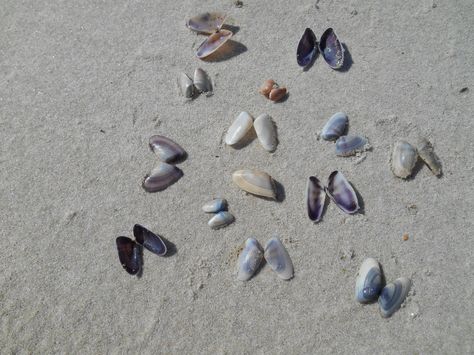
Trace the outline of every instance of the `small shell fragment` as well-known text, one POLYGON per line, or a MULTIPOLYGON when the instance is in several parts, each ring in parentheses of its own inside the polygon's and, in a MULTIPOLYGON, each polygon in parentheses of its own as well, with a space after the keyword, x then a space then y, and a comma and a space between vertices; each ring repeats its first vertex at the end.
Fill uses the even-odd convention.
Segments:
POLYGON ((198 58, 202 59, 210 55, 216 51, 225 43, 232 37, 233 33, 228 30, 221 29, 221 30, 212 34, 201 44, 197 50, 196 55, 198 58))
POLYGON ((312 63, 314 59, 317 52, 317 44, 316 37, 314 33, 310 28, 306 28, 304 33, 302 37, 299 42, 297 49, 297 62, 300 67, 305 67, 312 63))
POLYGON ((218 12, 205 12, 207 13, 200 14, 191 18, 186 22, 186 26, 190 29, 196 32, 203 33, 207 33, 209 34, 220 30, 225 20, 226 16, 225 14, 218 12))
POLYGON ((428 140, 424 138, 420 138, 418 142, 418 154, 419 156, 429 168, 435 176, 440 176, 442 172, 442 168, 441 163, 438 157, 434 151, 432 144, 428 140))
POLYGON ((152 135, 149 140, 149 145, 152 151, 158 156, 161 161, 168 163, 179 161, 186 157, 186 153, 184 149, 178 144, 172 140, 166 137, 159 135, 152 135))
POLYGON ((383 279, 381 270, 379 264, 375 259, 371 258, 367 258, 362 264, 360 268, 356 279, 355 294, 355 298, 357 302, 363 303, 367 303, 371 302, 376 301, 383 287, 383 279))
POLYGON ((146 228, 138 224, 135 224, 133 231, 134 236, 137 242, 148 250, 160 256, 164 256, 167 252, 167 248, 164 242, 161 237, 155 234, 146 228))
POLYGON ((225 211, 221 211, 214 216, 209 220, 208 225, 213 229, 219 229, 225 227, 230 224, 235 220, 234 216, 229 212, 225 211))
POLYGON ((203 69, 199 68, 197 68, 194 73, 194 75, 193 79, 195 88, 201 93, 212 93, 213 88, 211 80, 208 75, 203 69))
POLYGON ((310 176, 308 180, 307 187, 307 192, 306 199, 307 209, 308 215, 311 220, 316 223, 320 221, 323 211, 326 198, 326 194, 325 189, 323 185, 316 177, 310 176))
POLYGON ((232 177, 235 184, 243 190, 247 192, 255 195, 264 197, 272 199, 276 199, 276 191, 275 184, 271 176, 265 172, 256 170, 251 170, 247 169, 245 170, 239 170, 233 173, 232 177))
POLYGON ((141 247, 134 241, 127 237, 121 236, 116 239, 116 243, 120 262, 125 270, 130 274, 133 275, 137 274, 140 270, 142 265, 142 260, 141 247))
POLYGON ((392 171, 394 175, 403 179, 407 178, 411 175, 417 161, 418 155, 417 150, 412 145, 405 141, 397 141, 394 146, 393 151, 391 158, 391 165, 392 171))
POLYGON ((165 189, 177 181, 183 176, 183 172, 178 168, 172 165, 162 162, 158 166, 152 170, 150 174, 145 177, 142 184, 143 188, 148 192, 154 192, 161 191, 165 189))
POLYGON ((245 243, 244 247, 239 257, 238 262, 238 274, 237 276, 238 280, 245 281, 249 280, 256 272, 263 258, 263 252, 262 248, 256 239, 252 238, 248 238, 245 243))
POLYGON ((330 118, 323 128, 320 136, 323 140, 330 141, 336 140, 340 137, 345 134, 348 126, 348 118, 346 114, 342 112, 337 112, 330 118))
POLYGON ((178 79, 178 85, 183 96, 187 98, 193 98, 194 94, 194 87, 192 79, 186 74, 184 73, 180 73, 178 79))
POLYGON ((332 28, 328 28, 321 37, 319 44, 319 49, 323 57, 329 66, 333 69, 339 69, 343 66, 344 58, 344 49, 338 38, 336 34, 332 28))
POLYGON ((277 87, 279 88, 274 88, 270 91, 269 95, 269 99, 272 101, 277 102, 284 98, 285 97, 287 93, 287 89, 284 87, 277 87))
POLYGON ((348 214, 352 214, 356 213, 360 209, 357 196, 354 189, 341 172, 337 171, 333 171, 330 175, 328 179, 328 184, 326 190, 327 193, 330 197, 336 204, 341 210, 348 214))
POLYGON ((259 90, 260 93, 268 98, 271 91, 276 85, 275 81, 273 79, 269 79, 267 80, 266 80, 259 90))
POLYGON ((380 310, 382 317, 386 318, 391 316, 395 312, 398 310, 405 300, 407 296, 411 286, 411 281, 407 278, 403 277, 396 280, 392 283, 387 284, 382 290, 378 300, 380 310))
POLYGON ((248 132, 252 127, 253 123, 253 117, 249 113, 245 112, 241 112, 237 117, 229 128, 225 137, 225 143, 228 145, 235 145, 240 142, 241 139, 245 137, 248 132))
POLYGON ((271 117, 267 114, 262 114, 256 118, 253 125, 260 143, 266 151, 272 152, 276 150, 278 143, 277 135, 277 131, 274 123, 271 117))
POLYGON ((286 249, 278 238, 274 237, 269 240, 265 245, 264 254, 265 259, 270 266, 277 274, 281 278, 285 280, 289 280, 293 277, 294 273, 293 265, 290 257, 286 249))
POLYGON ((370 147, 366 138, 359 136, 349 135, 345 135, 347 136, 342 136, 337 139, 335 146, 336 155, 340 156, 344 156, 344 157, 353 155, 367 150, 371 148, 370 147))
POLYGON ((202 206, 202 210, 207 213, 216 213, 221 211, 225 211, 227 208, 227 202, 225 199, 221 198, 217 198, 206 203, 202 206))

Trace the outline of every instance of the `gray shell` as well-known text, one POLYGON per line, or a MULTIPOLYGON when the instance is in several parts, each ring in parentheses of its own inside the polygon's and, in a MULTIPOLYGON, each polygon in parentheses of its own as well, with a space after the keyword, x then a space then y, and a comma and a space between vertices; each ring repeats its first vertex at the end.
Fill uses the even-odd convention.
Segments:
POLYGON ((407 178, 411 175, 417 161, 418 156, 417 151, 412 145, 405 141, 397 141, 394 146, 393 151, 391 158, 391 168, 394 175, 403 179, 407 178))
POLYGON ((441 163, 438 157, 434 151, 432 144, 428 140, 424 138, 420 138, 418 142, 418 152, 419 156, 429 168, 435 176, 440 176, 442 173, 442 168, 441 163))
POLYGON ((242 251, 239 257, 238 264, 238 274, 237 276, 238 280, 245 281, 249 280, 256 272, 263 258, 263 251, 260 245, 256 239, 252 238, 248 238, 245 243, 244 249, 242 251))
POLYGON ((221 198, 217 198, 205 203, 202 207, 202 210, 207 213, 216 213, 227 210, 227 202, 225 199, 221 198))
POLYGON ((356 281, 355 292, 355 300, 361 303, 366 303, 376 301, 382 289, 383 285, 383 278, 381 270, 379 264, 375 259, 371 258, 367 258, 362 264, 359 270, 356 281))
POLYGON ((219 229, 225 227, 230 224, 235 220, 234 216, 229 212, 225 211, 221 211, 214 216, 209 220, 208 225, 213 229, 219 229))
POLYGON ((382 290, 378 301, 380 310, 382 317, 386 318, 389 317, 400 308, 401 304, 405 301, 411 286, 411 281, 407 278, 402 277, 396 280, 392 283, 387 284, 382 290))
POLYGON ((292 278, 294 273, 293 265, 290 257, 287 251, 281 242, 278 238, 274 237, 269 240, 266 244, 264 254, 265 259, 269 265, 277 274, 281 279, 288 280, 292 278))
POLYGON ((348 156, 355 155, 356 153, 365 151, 369 149, 368 141, 365 137, 350 135, 345 135, 347 136, 342 136, 337 139, 335 146, 336 155, 341 156, 348 156))

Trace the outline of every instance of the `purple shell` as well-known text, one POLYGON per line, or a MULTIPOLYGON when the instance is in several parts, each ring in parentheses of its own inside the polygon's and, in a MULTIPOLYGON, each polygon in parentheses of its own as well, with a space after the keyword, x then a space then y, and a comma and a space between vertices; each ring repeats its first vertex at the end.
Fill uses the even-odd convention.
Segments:
POLYGON ((353 214, 359 210, 359 205, 357 196, 352 186, 346 179, 341 172, 335 171, 330 174, 328 181, 328 185, 326 191, 330 197, 336 204, 340 209, 349 214, 353 214))
POLYGON ((313 176, 310 176, 308 181, 307 188, 307 210, 309 218, 316 223, 320 221, 323 211, 326 197, 325 188, 317 178, 313 176))
POLYGON ((133 231, 135 238, 137 242, 148 250, 160 256, 164 256, 167 252, 167 248, 164 242, 161 237, 155 234, 139 224, 135 224, 133 231))
POLYGON ((310 28, 306 28, 304 33, 302 37, 299 42, 297 49, 297 62, 299 66, 305 67, 312 63, 316 55, 317 51, 317 42, 316 37, 314 33, 310 28))
POLYGON ((320 41, 319 45, 319 49, 323 57, 330 67, 334 69, 339 69, 343 66, 344 58, 344 49, 336 34, 332 28, 328 28, 323 34, 320 41))
POLYGON ((116 239, 116 243, 120 262, 125 270, 130 274, 134 275, 138 273, 141 269, 142 261, 141 247, 135 243, 136 242, 131 239, 127 237, 121 236, 116 239))
POLYGON ((201 59, 202 59, 210 55, 216 51, 225 43, 232 37, 233 33, 229 30, 221 29, 221 30, 212 34, 201 44, 196 53, 196 56, 201 59))
POLYGON ((148 192, 155 192, 160 191, 165 189, 174 183, 178 180, 183 176, 183 172, 178 168, 172 165, 165 163, 161 162, 156 168, 152 170, 150 174, 145 177, 142 185, 144 189, 148 192))

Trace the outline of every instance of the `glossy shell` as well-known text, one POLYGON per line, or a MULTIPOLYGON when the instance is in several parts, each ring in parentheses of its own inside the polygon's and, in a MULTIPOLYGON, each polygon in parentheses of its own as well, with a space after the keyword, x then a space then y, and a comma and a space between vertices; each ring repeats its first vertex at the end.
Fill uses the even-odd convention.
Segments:
POLYGON ((196 32, 203 33, 212 33, 220 30, 225 20, 226 16, 225 14, 218 12, 205 12, 207 13, 200 14, 191 18, 186 22, 186 26, 190 29, 196 32))
POLYGON ((323 213, 326 196, 325 188, 317 178, 311 175, 308 180, 307 187, 306 201, 307 207, 307 212, 310 219, 311 220, 316 223, 320 221, 323 213))
POLYGON ((256 118, 253 125, 260 143, 265 150, 272 152, 276 150, 278 144, 277 133, 276 127, 271 117, 267 114, 262 114, 256 118))
POLYGON ((208 93, 212 92, 213 88, 211 80, 208 75, 203 69, 199 68, 197 68, 194 73, 194 85, 197 91, 201 93, 208 93))
POLYGON ((228 30, 221 29, 221 30, 212 34, 201 44, 196 53, 196 56, 201 59, 202 59, 210 55, 216 51, 225 43, 232 37, 233 33, 228 30))
POLYGON ((141 269, 142 261, 141 247, 135 243, 136 242, 131 239, 127 237, 121 236, 116 239, 116 244, 118 252, 120 262, 125 270, 130 274, 134 275, 138 273, 141 269))
POLYGON ((310 28, 306 28, 304 33, 302 37, 299 42, 297 49, 297 62, 300 67, 305 67, 312 63, 316 55, 317 51, 317 44, 316 37, 314 33, 310 28))
POLYGON ((136 242, 144 247, 151 252, 160 256, 164 256, 167 252, 167 248, 164 242, 161 237, 148 230, 148 229, 138 224, 135 224, 133 231, 136 242))
POLYGON ((328 121, 323 128, 321 132, 320 136, 323 140, 330 141, 337 140, 340 136, 344 135, 347 129, 348 125, 348 118, 346 114, 342 112, 338 112, 333 115, 328 121))
POLYGON ((216 198, 206 203, 202 206, 202 210, 207 213, 216 213, 218 212, 227 210, 227 202, 225 199, 221 198, 216 198))
POLYGON ((364 137, 352 135, 345 135, 347 136, 342 136, 337 139, 335 146, 336 155, 341 156, 349 156, 354 155, 357 153, 362 152, 369 149, 368 140, 364 137))
POLYGON ((394 144, 393 152, 391 158, 391 166, 393 174, 396 176, 404 179, 409 177, 412 173, 413 169, 416 164, 418 156, 417 150, 412 145, 405 141, 399 141, 394 144))
POLYGON ((383 278, 379 263, 375 259, 371 258, 367 258, 362 264, 360 268, 356 279, 355 294, 355 298, 357 302, 363 303, 367 303, 371 302, 376 301, 383 287, 383 278))
POLYGON ((328 28, 321 37, 319 45, 320 52, 327 63, 332 69, 339 69, 343 66, 344 58, 344 49, 336 34, 332 28, 328 28))
POLYGON ((442 173, 442 167, 439 158, 434 151, 432 144, 425 138, 421 138, 418 142, 418 154, 419 156, 429 168, 435 176, 440 176, 442 173))
POLYGON ((277 88, 273 88, 270 92, 268 98, 272 101, 277 102, 281 100, 285 97, 287 93, 287 89, 284 87, 279 87, 277 88))
POLYGON ((267 79, 261 87, 260 86, 259 93, 260 93, 268 98, 269 94, 270 94, 271 90, 277 86, 274 80, 272 79, 267 79))
POLYGON ((264 255, 265 259, 269 265, 277 274, 281 278, 285 280, 289 280, 293 277, 294 273, 293 265, 290 257, 286 249, 278 238, 274 237, 267 242, 265 246, 264 255))
POLYGON ((172 140, 166 137, 159 135, 152 135, 149 140, 149 145, 152 151, 158 156, 160 160, 167 163, 174 162, 182 160, 186 157, 186 153, 184 149, 178 144, 172 140))
POLYGON ((276 191, 274 182, 271 176, 266 173, 262 171, 254 170, 239 170, 234 172, 232 177, 235 184, 243 190, 247 192, 255 195, 264 197, 272 199, 276 199, 276 191))
POLYGON ((186 74, 184 73, 180 73, 178 77, 178 85, 183 96, 187 98, 192 98, 194 95, 194 87, 192 79, 186 74))
POLYGON ((176 167, 167 163, 161 162, 157 167, 152 170, 150 174, 145 177, 142 184, 143 188, 148 192, 154 192, 161 191, 165 189, 180 179, 183 175, 182 171, 176 167))
POLYGON ((263 258, 263 251, 260 245, 256 239, 252 238, 248 238, 245 243, 244 247, 239 257, 238 262, 238 272, 237 276, 238 280, 245 281, 249 280, 255 273, 260 265, 263 258))
POLYGON ((208 225, 213 229, 219 229, 225 227, 230 224, 235 220, 234 216, 229 212, 225 211, 221 211, 214 216, 209 220, 208 225))
POLYGON ((407 278, 403 277, 396 280, 392 283, 387 284, 382 290, 378 300, 380 310, 382 317, 386 318, 389 317, 398 310, 405 300, 407 296, 411 286, 411 281, 407 278))
POLYGON ((328 183, 326 191, 330 197, 336 204, 340 209, 346 213, 351 214, 355 213, 360 209, 357 196, 354 189, 341 172, 337 171, 333 171, 330 175, 328 179, 328 183))
POLYGON ((236 145, 247 135, 248 131, 252 128, 253 122, 253 118, 249 113, 245 112, 241 112, 234 121, 227 131, 226 135, 224 140, 227 145, 236 145))

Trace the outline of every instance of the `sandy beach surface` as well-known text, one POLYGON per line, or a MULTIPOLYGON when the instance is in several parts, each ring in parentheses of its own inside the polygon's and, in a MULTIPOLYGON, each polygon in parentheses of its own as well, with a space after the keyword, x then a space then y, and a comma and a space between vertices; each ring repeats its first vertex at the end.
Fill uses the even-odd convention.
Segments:
POLYGON ((0 338, 2 354, 78 353, 249 354, 383 354, 465 354, 474 352, 473 206, 474 6, 471 0, 369 1, 244 1, 240 9, 231 1, 32 1, 4 0, 0 5, 0 207, 1 211, 0 338), (381 318, 377 304, 361 305, 354 301, 355 275, 366 256, 379 260, 388 282, 405 275, 414 283, 405 305, 389 319, 381 318), (306 215, 305 194, 307 177, 315 175, 325 182, 331 171, 340 169, 361 195, 364 212, 349 217, 330 202, 320 224, 313 224, 306 215), (292 281, 281 281, 267 264, 250 282, 238 282, 235 270, 239 247, 251 235, 263 244, 275 234, 285 243, 296 271, 292 281), (127 275, 119 263, 115 242, 118 235, 131 236, 134 223, 141 223, 176 245, 176 254, 164 258, 145 252, 142 278, 127 275), (170 137, 186 149, 189 158, 179 165, 185 176, 163 192, 149 194, 142 189, 141 180, 159 161, 147 146, 152 133, 170 137), (443 164, 444 174, 438 180, 425 165, 417 168, 414 178, 406 181, 394 177, 389 166, 390 146, 400 137, 414 143, 419 135, 429 138, 443 164), (307 72, 296 64, 296 46, 306 27, 312 27, 318 39, 326 28, 333 27, 347 48, 348 66, 342 71, 331 70, 320 55, 307 72), (255 139, 241 149, 226 147, 221 138, 239 112, 270 113, 278 128, 279 146, 271 155, 255 139), (205 37, 186 29, 186 18, 213 9, 227 13, 235 41, 210 62, 197 59, 194 52, 205 37), (348 113, 351 133, 368 137, 374 149, 364 159, 335 157, 334 144, 316 139, 327 119, 338 110, 348 113), (244 193, 232 183, 232 171, 253 167, 270 173, 284 188, 282 202, 268 201, 244 193), (215 95, 186 101, 177 90, 176 79, 180 72, 191 74, 200 66, 215 80, 215 95), (214 196, 226 197, 236 222, 216 232, 208 227, 201 205, 214 196), (268 77, 289 88, 288 99, 276 105, 257 93, 258 87, 268 77))

